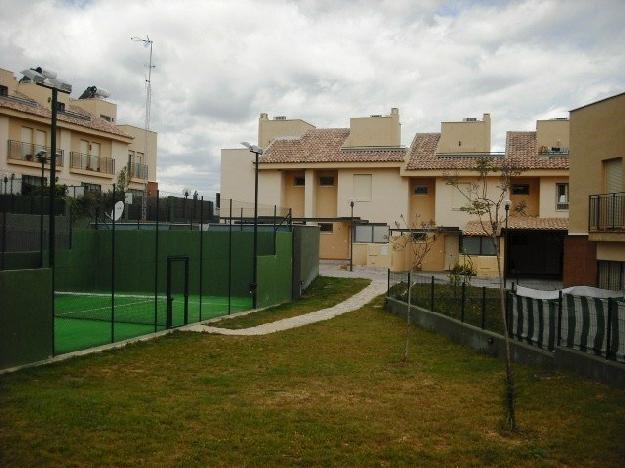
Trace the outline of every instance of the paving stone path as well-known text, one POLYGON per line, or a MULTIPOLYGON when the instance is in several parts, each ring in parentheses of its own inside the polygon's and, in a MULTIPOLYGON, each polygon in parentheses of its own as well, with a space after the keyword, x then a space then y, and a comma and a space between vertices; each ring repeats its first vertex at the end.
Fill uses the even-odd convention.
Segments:
POLYGON ((386 271, 383 279, 379 274, 371 275, 364 271, 351 272, 342 270, 336 265, 322 265, 320 273, 325 276, 367 278, 372 280, 371 284, 358 293, 346 300, 329 308, 252 327, 243 329, 230 329, 215 327, 208 324, 198 324, 185 327, 185 331, 204 332, 227 335, 263 335, 298 327, 330 319, 339 315, 359 309, 368 303, 377 296, 386 292, 387 285, 386 280, 386 271))

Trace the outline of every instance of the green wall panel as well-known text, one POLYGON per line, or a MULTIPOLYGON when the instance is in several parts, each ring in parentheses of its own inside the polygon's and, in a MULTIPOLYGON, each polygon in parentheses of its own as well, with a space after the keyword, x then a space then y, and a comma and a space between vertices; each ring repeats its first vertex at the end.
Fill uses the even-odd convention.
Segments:
POLYGON ((292 237, 291 233, 283 232, 278 232, 276 238, 276 255, 258 256, 258 307, 261 308, 291 300, 292 266, 291 260, 292 244, 292 237))
POLYGON ((45 359, 52 355, 53 344, 52 329, 52 294, 51 271, 47 269, 33 269, 29 270, 12 270, 0 271, 0 369, 2 369, 45 359))

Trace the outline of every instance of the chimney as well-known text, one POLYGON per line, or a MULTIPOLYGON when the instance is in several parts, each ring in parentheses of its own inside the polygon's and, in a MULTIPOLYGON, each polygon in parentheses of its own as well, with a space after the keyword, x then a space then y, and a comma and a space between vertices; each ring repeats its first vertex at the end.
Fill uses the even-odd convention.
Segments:
POLYGON ((395 107, 391 108, 391 115, 397 115, 398 117, 399 113, 399 109, 395 107))
POLYGON ((268 114, 266 113, 260 113, 260 119, 266 119, 264 120, 268 119, 268 114))

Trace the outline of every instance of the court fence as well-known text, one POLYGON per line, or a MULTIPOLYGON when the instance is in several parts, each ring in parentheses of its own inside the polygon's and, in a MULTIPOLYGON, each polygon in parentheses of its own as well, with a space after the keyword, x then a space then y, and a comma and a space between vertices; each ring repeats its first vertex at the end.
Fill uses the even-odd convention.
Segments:
MULTIPOLYGON (((49 331, 52 355, 88 348, 255 308, 286 302, 292 299, 292 282, 293 228, 289 209, 259 204, 255 218, 254 205, 233 200, 206 199, 198 194, 182 197, 160 192, 138 194, 116 190, 114 185, 109 193, 74 190, 64 198, 64 213, 56 216, 57 224, 53 255, 48 250, 48 220, 45 202, 38 214, 15 212, 9 200, 16 194, 0 194, 0 255, 0 267, 6 278, 37 268, 51 271, 53 320, 49 331), (124 202, 124 213, 115 213, 115 205, 124 202), (33 234, 33 240, 27 240, 27 233, 33 234)), ((36 284, 26 284, 23 289, 36 288, 36 284)), ((9 315, 0 312, 0 321, 9 315)))

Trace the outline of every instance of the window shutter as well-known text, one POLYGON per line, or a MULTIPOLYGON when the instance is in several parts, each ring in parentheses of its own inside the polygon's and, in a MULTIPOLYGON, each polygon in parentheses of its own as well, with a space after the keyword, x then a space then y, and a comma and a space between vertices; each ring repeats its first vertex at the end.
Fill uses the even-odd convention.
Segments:
POLYGON ((622 158, 618 158, 604 161, 606 193, 617 193, 625 191, 623 176, 622 158))

